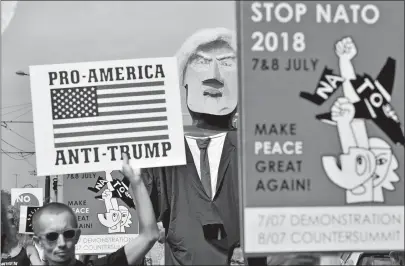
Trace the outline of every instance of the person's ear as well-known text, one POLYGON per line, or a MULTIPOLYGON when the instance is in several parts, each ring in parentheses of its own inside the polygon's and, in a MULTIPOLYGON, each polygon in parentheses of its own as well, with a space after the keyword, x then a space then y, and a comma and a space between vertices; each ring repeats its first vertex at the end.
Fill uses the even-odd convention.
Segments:
POLYGON ((75 244, 77 244, 81 235, 81 229, 77 229, 75 237, 75 244))

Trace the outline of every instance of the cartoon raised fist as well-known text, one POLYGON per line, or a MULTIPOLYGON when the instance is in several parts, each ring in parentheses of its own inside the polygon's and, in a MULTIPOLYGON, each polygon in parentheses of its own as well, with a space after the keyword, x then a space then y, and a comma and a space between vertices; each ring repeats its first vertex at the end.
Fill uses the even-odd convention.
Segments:
POLYGON ((112 192, 108 190, 105 190, 102 194, 102 199, 105 200, 111 200, 112 196, 112 192))
POLYGON ((344 98, 342 97, 337 99, 331 109, 331 119, 337 123, 351 123, 355 115, 355 108, 353 104, 348 100, 350 99, 344 98))
POLYGON ((357 49, 356 46, 351 37, 346 37, 336 43, 335 48, 335 52, 337 56, 341 59, 344 59, 351 60, 355 57, 357 53, 357 49))

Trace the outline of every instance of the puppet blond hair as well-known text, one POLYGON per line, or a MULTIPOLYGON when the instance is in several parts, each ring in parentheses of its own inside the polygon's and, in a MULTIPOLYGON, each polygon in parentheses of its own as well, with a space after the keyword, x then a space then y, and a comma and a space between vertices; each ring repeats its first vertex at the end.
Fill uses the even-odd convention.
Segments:
POLYGON ((209 28, 205 29, 202 29, 196 32, 187 39, 186 40, 176 54, 178 62, 178 66, 180 81, 181 86, 184 86, 184 76, 186 69, 188 63, 190 58, 196 51, 200 46, 208 44, 217 41, 225 41, 235 52, 237 47, 236 42, 236 36, 234 32, 226 28, 209 28))

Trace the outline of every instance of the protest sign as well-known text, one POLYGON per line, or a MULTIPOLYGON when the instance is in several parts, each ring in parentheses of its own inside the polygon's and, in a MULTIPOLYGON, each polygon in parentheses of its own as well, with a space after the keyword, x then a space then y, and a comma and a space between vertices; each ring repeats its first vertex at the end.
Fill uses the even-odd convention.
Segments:
POLYGON ((240 45, 240 111, 239 126, 242 175, 241 184, 243 214, 242 243, 247 256, 281 252, 325 252, 348 251, 404 250, 404 148, 405 140, 403 131, 404 113, 404 2, 331 2, 327 1, 289 2, 268 1, 264 2, 241 1, 238 5, 238 18, 240 45))
POLYGON ((53 175, 103 171, 120 169, 122 164, 121 154, 126 152, 135 167, 149 167, 185 164, 185 154, 177 60, 173 58, 154 58, 150 59, 125 60, 36 66, 30 66, 30 75, 38 175, 53 175))
POLYGON ((38 206, 20 206, 20 210, 19 229, 19 233, 24 234, 33 234, 33 229, 32 220, 33 216, 35 213, 40 207, 38 206))
POLYGON ((41 188, 11 188, 11 205, 12 205, 19 209, 21 205, 22 206, 42 206, 43 204, 43 189, 41 188))
POLYGON ((138 224, 138 218, 135 211, 135 207, 132 197, 129 192, 129 183, 118 171, 111 173, 102 172, 64 175, 63 198, 63 202, 72 208, 77 217, 82 234, 76 248, 76 254, 107 254, 115 251, 126 244, 138 235, 139 231, 138 224))

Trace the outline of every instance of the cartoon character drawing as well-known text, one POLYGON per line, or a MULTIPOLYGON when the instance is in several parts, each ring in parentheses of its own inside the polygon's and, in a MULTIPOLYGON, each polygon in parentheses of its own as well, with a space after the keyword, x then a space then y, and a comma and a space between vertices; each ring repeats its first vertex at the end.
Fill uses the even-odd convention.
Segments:
POLYGON ((120 226, 121 218, 121 213, 118 208, 117 200, 112 198, 112 193, 111 191, 106 189, 102 194, 102 200, 104 201, 106 208, 106 213, 102 214, 98 214, 98 218, 101 224, 108 228, 108 232, 110 233, 114 233, 122 231, 121 230, 120 226))
POLYGON ((125 233, 125 228, 128 228, 132 222, 131 219, 132 218, 128 208, 121 205, 119 206, 116 198, 113 198, 112 187, 110 181, 108 184, 108 188, 103 191, 102 196, 102 200, 104 201, 106 209, 106 213, 102 214, 98 214, 98 218, 101 224, 108 228, 108 233, 125 233))
POLYGON ((119 210, 121 214, 120 228, 120 232, 125 232, 125 227, 129 228, 132 223, 131 219, 132 217, 130 213, 128 208, 124 206, 120 205, 122 206, 119 206, 119 210))
POLYGON ((344 97, 337 99, 331 109, 331 117, 337 128, 342 150, 339 160, 332 156, 323 156, 322 161, 323 167, 327 175, 332 182, 338 186, 346 190, 346 203, 374 202, 384 202, 383 188, 387 190, 394 190, 393 182, 399 182, 399 177, 395 171, 398 167, 398 162, 389 144, 382 139, 368 136, 364 119, 355 118, 355 103, 361 100, 353 87, 351 80, 356 80, 356 75, 353 67, 352 60, 357 54, 357 49, 355 44, 351 38, 344 38, 336 44, 335 51, 339 59, 340 74, 344 78, 343 87, 343 91, 344 97))

